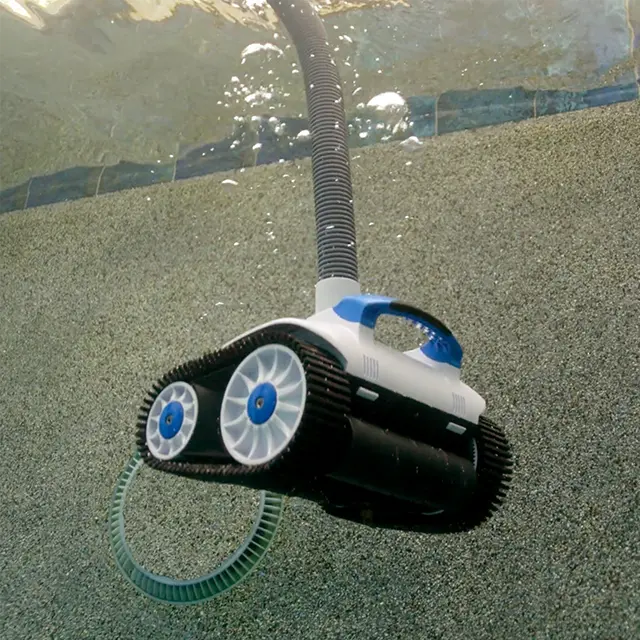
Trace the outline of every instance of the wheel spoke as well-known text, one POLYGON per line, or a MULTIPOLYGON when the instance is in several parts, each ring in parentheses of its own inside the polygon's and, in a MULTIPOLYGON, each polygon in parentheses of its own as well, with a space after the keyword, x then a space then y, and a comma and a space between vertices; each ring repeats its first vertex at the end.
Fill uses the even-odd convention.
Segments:
POLYGON ((296 413, 300 411, 300 405, 291 403, 281 400, 279 400, 276 411, 276 414, 282 412, 289 412, 296 413))
POLYGON ((255 385, 255 381, 242 371, 237 370, 238 378, 244 382, 246 390, 249 394, 255 385))
POLYGON ((159 418, 167 403, 162 400, 160 400, 153 406, 150 412, 149 417, 152 419, 156 420, 159 418))
POLYGON ((286 360, 288 360, 287 365, 284 371, 274 378, 273 383, 278 387, 286 380, 296 365, 296 361, 291 357, 286 360))
POLYGON ((280 363, 281 357, 280 352, 275 351, 272 364, 267 374, 266 375, 266 379, 272 382, 277 385, 276 375, 278 367, 279 361, 280 363))
POLYGON ((270 443, 271 441, 268 429, 260 428, 255 428, 253 435, 253 442, 250 450, 248 454, 249 459, 257 456, 259 458, 264 458, 268 453, 270 449, 270 443))
POLYGON ((288 445, 301 421, 305 403, 306 383, 304 367, 296 353, 288 347, 278 344, 267 344, 248 354, 233 373, 225 391, 220 414, 220 424, 224 443, 230 456, 239 462, 250 466, 262 464, 278 457, 288 445), (260 400, 260 404, 252 405, 260 400))
POLYGON ((195 417, 196 413, 196 407, 195 403, 188 403, 184 405, 184 409, 185 415, 192 419, 195 417))
POLYGON ((255 382, 255 386, 259 384, 265 380, 266 368, 263 358, 260 354, 256 358, 257 370, 257 374, 255 382))
POLYGON ((267 428, 263 430, 265 437, 266 443, 265 441, 266 446, 265 455, 269 454, 272 451, 274 442, 273 441, 273 434, 271 430, 267 428))
POLYGON ((292 394, 297 391, 301 390, 303 382, 299 380, 291 383, 285 386, 278 388, 279 397, 286 397, 292 394))
POLYGON ((224 428, 227 429, 232 429, 236 427, 238 425, 246 423, 247 417, 246 415, 243 411, 238 417, 226 423, 224 428))
POLYGON ((289 440, 290 436, 290 431, 285 424, 275 413, 269 421, 269 431, 271 438, 272 445, 275 449, 279 448, 289 440))
MULTIPOLYGON (((245 445, 245 441, 250 440, 250 436, 252 435, 253 429, 251 423, 245 423, 242 430, 238 430, 240 434, 235 441, 234 446, 237 449, 241 449, 245 445)), ((233 435, 233 431, 227 428, 227 432, 233 435)))
POLYGON ((285 440, 290 438, 292 434, 291 435, 291 430, 286 422, 276 413, 275 413, 270 420, 270 424, 272 424, 285 436, 285 440))

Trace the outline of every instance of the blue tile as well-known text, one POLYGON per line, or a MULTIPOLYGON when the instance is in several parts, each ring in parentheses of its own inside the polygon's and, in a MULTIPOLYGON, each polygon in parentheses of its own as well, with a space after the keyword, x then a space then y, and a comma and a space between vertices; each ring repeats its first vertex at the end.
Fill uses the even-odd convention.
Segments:
POLYGON ((252 147, 255 139, 248 135, 243 135, 239 137, 231 137, 215 142, 202 145, 189 151, 177 161, 175 179, 178 180, 207 175, 212 173, 235 170, 246 167, 254 166, 256 154, 252 147), (239 145, 234 143, 239 140, 239 145))
POLYGON ((98 194, 107 193, 137 187, 172 181, 175 168, 174 163, 168 164, 139 164, 123 161, 119 162, 121 163, 105 167, 98 189, 98 194))
POLYGON ((75 167, 51 175, 35 177, 31 181, 26 207, 32 207, 89 197, 96 195, 99 178, 103 167, 75 167))
POLYGON ((409 109, 409 120, 413 123, 409 135, 413 135, 419 137, 429 137, 435 135, 436 113, 436 106, 437 98, 429 96, 414 96, 407 99, 407 105, 409 109))
POLYGON ((541 90, 536 92, 536 116, 540 116, 551 115, 583 109, 587 107, 584 101, 584 96, 582 92, 573 92, 562 90, 541 90))
POLYGON ((0 192, 0 213, 4 213, 16 210, 24 209, 26 205, 26 201, 29 187, 30 180, 18 186, 7 188, 1 191, 0 192))
POLYGON ((605 87, 589 90, 585 98, 589 107, 605 106, 638 99, 639 95, 639 85, 635 82, 622 85, 605 87))
POLYGON ((622 85, 617 85, 576 92, 557 90, 537 91, 536 96, 536 116, 550 115, 607 105, 633 100, 639 98, 637 82, 632 82, 622 85))
POLYGON ((585 92, 585 101, 589 107, 593 107, 604 106, 634 100, 639 98, 639 88, 637 82, 633 82, 622 85, 603 87, 589 90, 585 92))
POLYGON ((534 114, 534 92, 526 90, 521 87, 506 89, 491 89, 483 91, 451 91, 444 93, 438 98, 437 107, 437 132, 440 134, 532 118, 534 114))
POLYGON ((309 123, 307 119, 290 117, 278 118, 278 125, 284 125, 281 134, 276 133, 273 126, 268 122, 268 118, 264 117, 258 125, 258 141, 261 145, 256 158, 256 165, 270 164, 283 160, 287 161, 311 156, 312 150, 312 143, 310 137, 299 139, 297 137, 299 133, 305 130, 309 130, 309 123))

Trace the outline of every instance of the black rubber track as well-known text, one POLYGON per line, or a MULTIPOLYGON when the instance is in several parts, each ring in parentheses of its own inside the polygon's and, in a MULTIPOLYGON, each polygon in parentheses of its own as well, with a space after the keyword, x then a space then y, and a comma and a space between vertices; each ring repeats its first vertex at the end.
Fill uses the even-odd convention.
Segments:
POLYGON ((512 454, 505 435, 499 427, 486 417, 481 416, 479 422, 480 432, 476 441, 478 459, 477 464, 478 486, 468 502, 455 509, 429 513, 409 502, 388 500, 383 497, 370 496, 370 500, 339 508, 329 505, 324 508, 331 515, 372 527, 435 534, 448 534, 469 531, 482 525, 499 509, 507 493, 513 470, 512 454))
MULTIPOLYGON (((348 382, 339 364, 314 346, 302 342, 285 332, 266 329, 247 336, 222 349, 176 367, 157 381, 143 402, 138 417, 136 445, 141 456, 150 467, 166 472, 200 478, 204 480, 230 482, 241 477, 254 476, 257 483, 262 479, 271 481, 282 473, 299 475, 304 478, 326 472, 336 464, 338 455, 349 444, 349 425, 347 417, 350 409, 350 394, 348 382), (283 345, 293 350, 301 361, 305 372, 307 392, 303 418, 289 447, 275 460, 262 465, 246 466, 231 459, 227 462, 217 464, 175 460, 167 461, 158 460, 149 451, 146 441, 146 424, 150 409, 160 392, 169 384, 179 381, 207 386, 206 377, 217 371, 234 368, 255 349, 268 344, 283 345)), ((219 429, 219 416, 212 416, 212 428, 219 429)), ((216 390, 223 393, 226 381, 224 387, 216 390)))
POLYGON ((513 463, 510 447, 504 433, 498 426, 485 416, 481 416, 479 422, 480 434, 477 440, 478 454, 477 470, 478 482, 478 488, 471 500, 463 509, 450 513, 445 513, 435 516, 433 532, 451 533, 471 530, 481 525, 493 515, 500 507, 507 493, 512 473, 513 463))

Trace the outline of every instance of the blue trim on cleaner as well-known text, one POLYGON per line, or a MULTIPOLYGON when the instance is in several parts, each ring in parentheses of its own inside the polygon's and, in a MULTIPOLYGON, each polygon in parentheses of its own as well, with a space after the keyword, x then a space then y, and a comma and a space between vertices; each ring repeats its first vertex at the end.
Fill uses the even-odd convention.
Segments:
POLYGON ((247 410, 248 416, 252 423, 259 425, 268 421, 274 413, 277 402, 277 393, 273 384, 267 382, 259 384, 250 395, 247 404, 247 410))
POLYGON ((421 352, 427 357, 434 361, 448 364, 457 368, 461 368, 463 354, 462 347, 450 331, 435 319, 430 320, 427 314, 416 309, 414 313, 408 310, 406 305, 398 305, 404 308, 395 308, 398 303, 394 298, 376 295, 365 294, 357 296, 344 297, 333 309, 338 316, 348 322, 358 323, 373 330, 379 317, 383 315, 390 315, 404 318, 424 329, 428 329, 428 340, 421 346, 421 352))
POLYGON ((429 340, 422 345, 420 349, 424 355, 434 361, 448 364, 459 369, 461 369, 463 352, 461 347, 457 341, 452 335, 448 337, 434 338, 429 340))
POLYGON ((159 431, 163 438, 170 439, 174 437, 181 429, 184 419, 184 409, 181 403, 177 401, 172 401, 163 409, 159 422, 159 431))
POLYGON ((395 300, 389 297, 369 294, 365 294, 357 296, 349 296, 342 299, 333 309, 336 314, 344 320, 351 322, 358 323, 373 330, 380 315, 402 315, 392 313, 390 305, 395 300))

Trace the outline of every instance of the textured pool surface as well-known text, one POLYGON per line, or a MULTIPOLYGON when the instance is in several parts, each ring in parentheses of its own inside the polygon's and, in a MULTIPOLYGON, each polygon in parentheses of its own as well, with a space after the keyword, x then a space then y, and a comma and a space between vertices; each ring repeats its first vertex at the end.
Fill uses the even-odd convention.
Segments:
MULTIPOLYGON (((136 415, 145 392, 162 373, 272 318, 312 314, 316 270, 311 172, 309 159, 225 174, 239 184, 221 185, 222 176, 160 184, 0 215, 0 417, 3 506, 0 510, 0 639, 5 640, 52 638, 59 640, 266 640, 638 640, 640 579, 640 396, 638 247, 640 243, 640 100, 435 137, 410 154, 397 143, 360 148, 352 158, 359 263, 364 289, 401 298, 434 314, 454 330, 465 351, 464 380, 488 399, 489 415, 505 428, 516 455, 514 478, 503 507, 485 526, 467 534, 438 537, 375 530, 335 520, 307 502, 290 500, 276 539, 263 564, 240 587, 200 607, 165 607, 139 594, 117 570, 109 544, 107 517, 113 489, 134 448, 136 415)), ((209 571, 249 525, 250 501, 230 502, 229 492, 149 471, 136 486, 126 523, 134 553, 152 569, 186 578, 209 571)))
MULTIPOLYGON (((344 84, 350 136, 360 271, 364 290, 398 297, 427 310, 451 326, 465 349, 464 379, 488 400, 489 415, 504 427, 515 452, 516 472, 504 506, 485 526, 463 535, 427 536, 376 530, 336 520, 305 501, 289 500, 276 541, 261 566, 239 587, 203 606, 173 609, 141 596, 119 572, 110 549, 108 514, 114 487, 134 448, 136 415, 147 388, 164 372, 271 318, 312 313, 316 272, 310 149, 301 76, 286 37, 268 17, 223 0, 74 0, 12 1, 29 19, 0 10, 0 418, 3 507, 0 511, 0 639, 249 640, 637 640, 640 627, 640 394, 640 299, 638 269, 640 190, 640 0, 433 0, 359 9, 335 3, 323 9, 344 84), (378 109, 370 100, 395 91, 395 108, 378 109), (246 46, 267 41, 280 49, 246 55, 246 46)), ((184 578, 209 572, 246 534, 256 497, 145 470, 127 505, 127 537, 138 560, 157 572, 184 578)))

